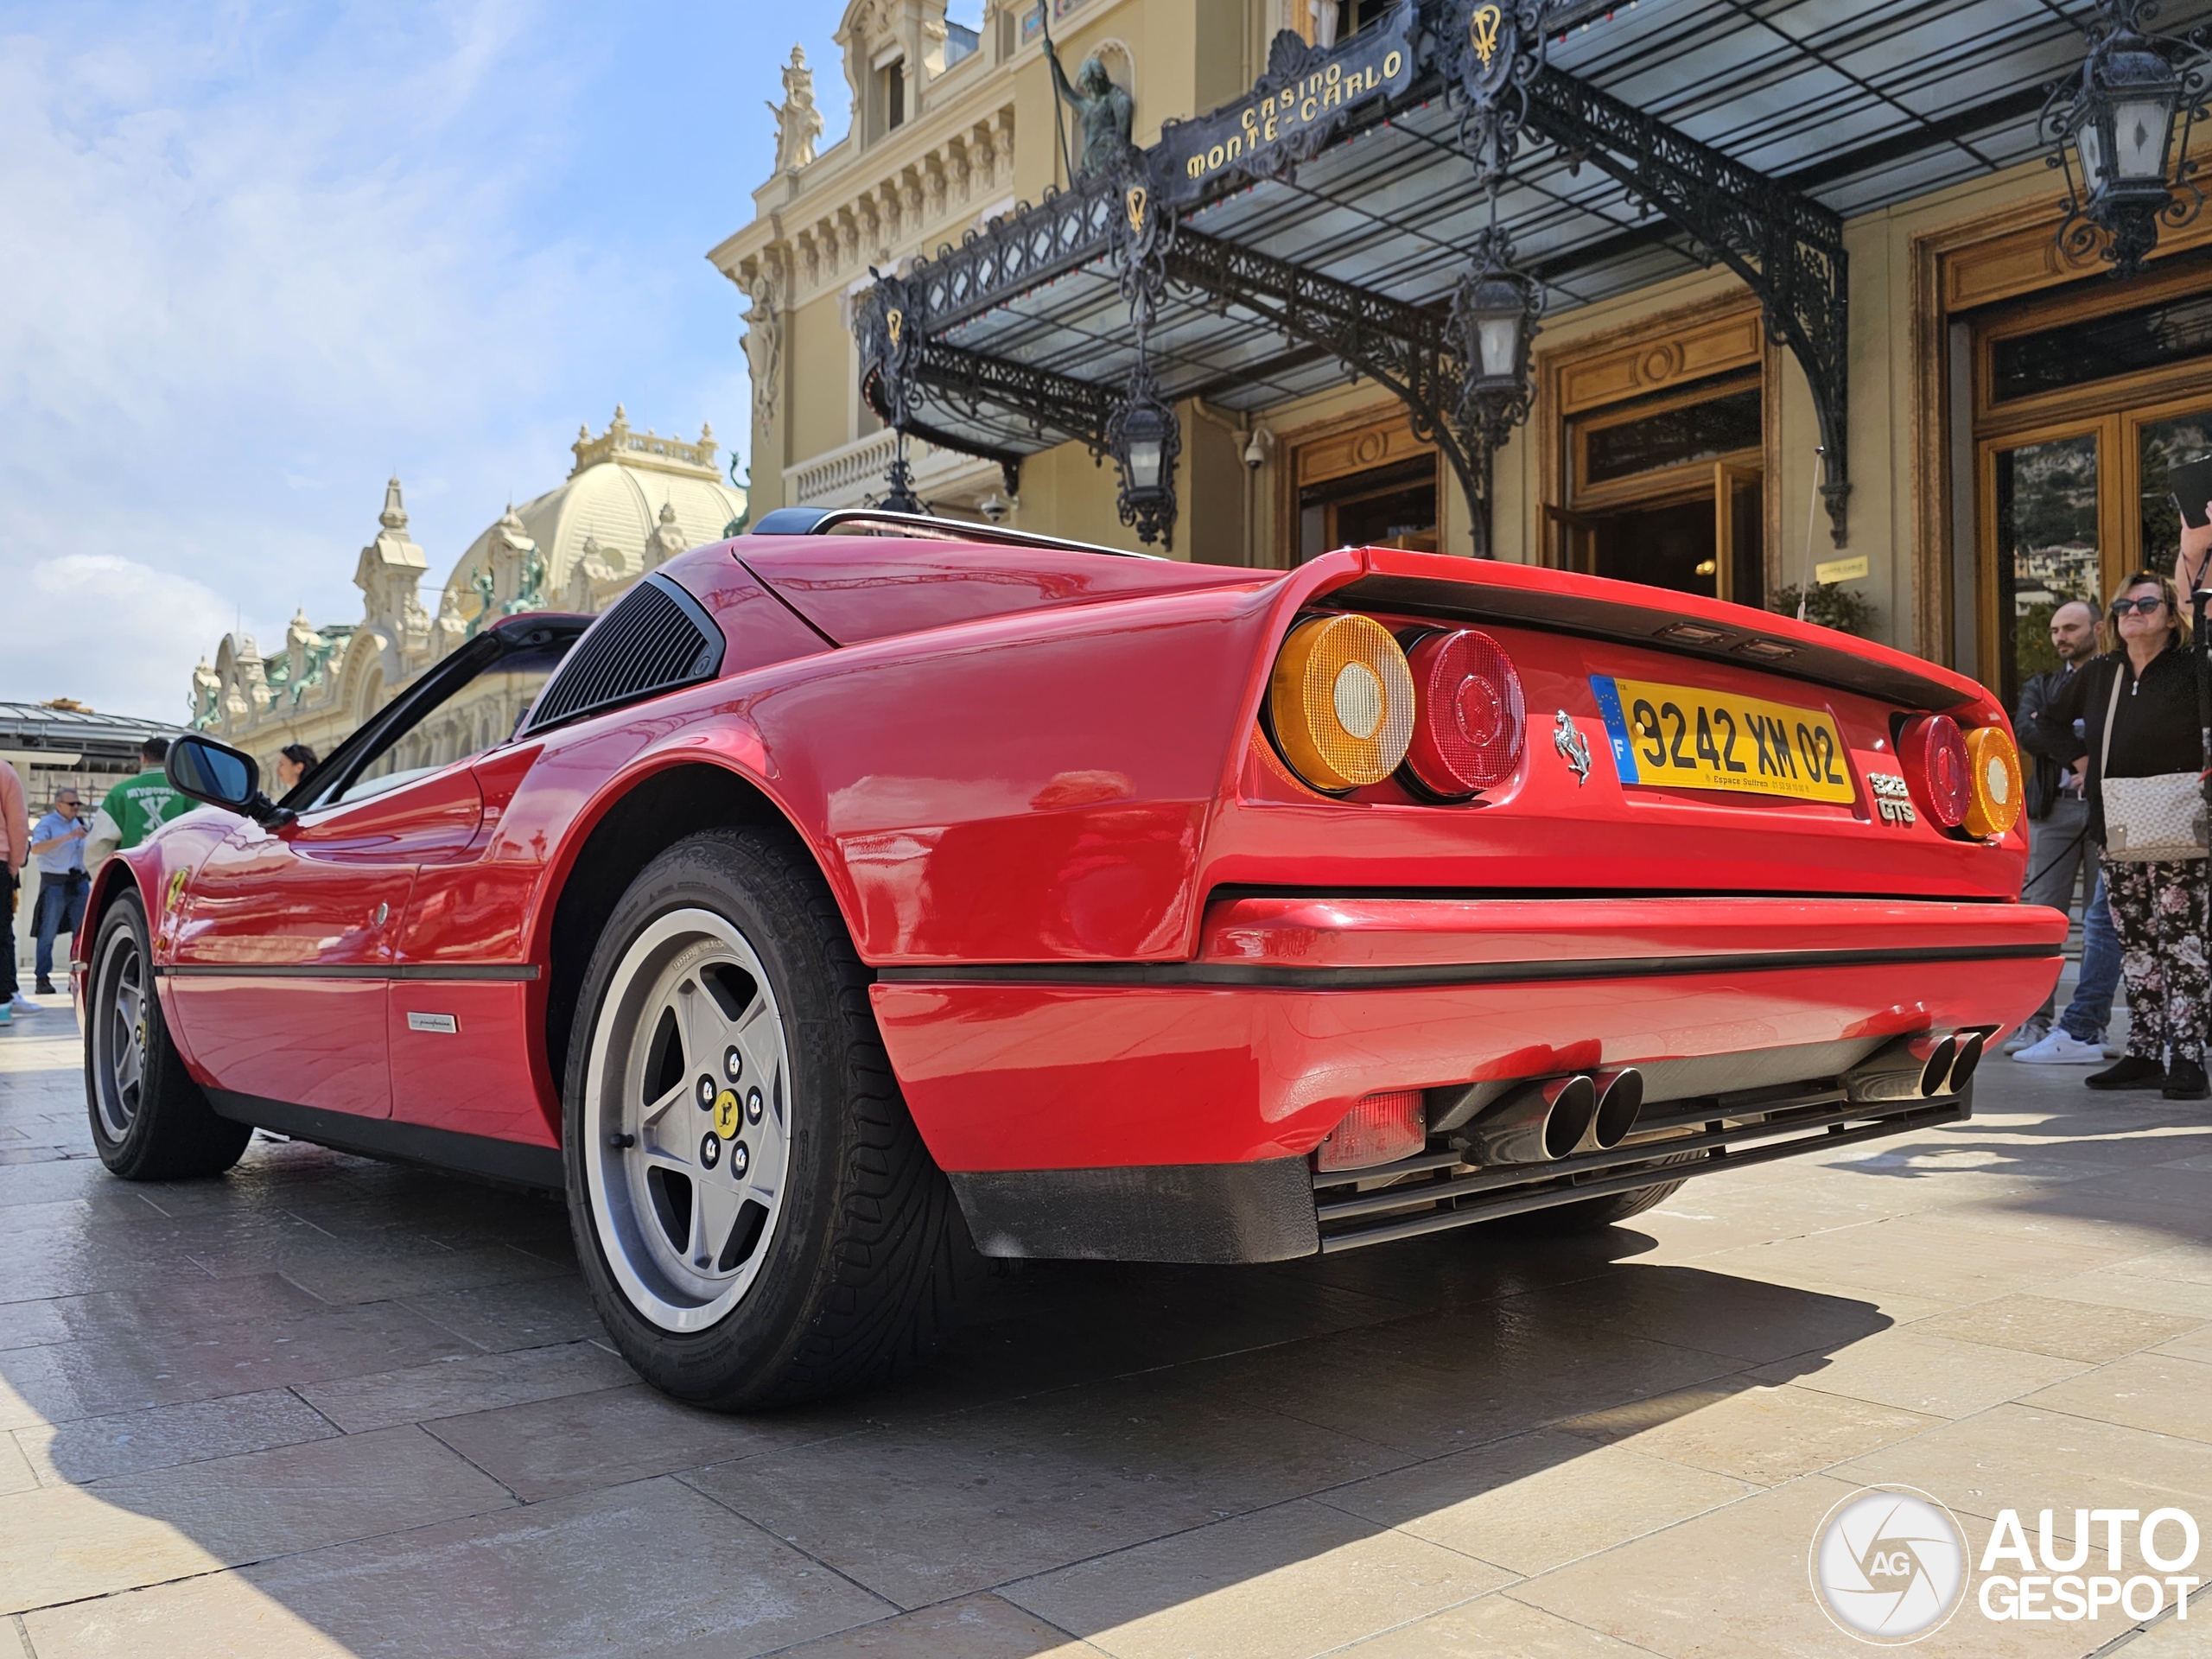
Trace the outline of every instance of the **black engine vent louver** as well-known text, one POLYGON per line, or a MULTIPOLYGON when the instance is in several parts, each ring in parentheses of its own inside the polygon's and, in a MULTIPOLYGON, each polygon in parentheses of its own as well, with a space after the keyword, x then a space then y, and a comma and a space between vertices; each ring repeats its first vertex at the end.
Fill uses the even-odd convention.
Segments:
POLYGON ((537 733, 555 724, 636 702, 713 677, 719 668, 724 647, 721 631, 698 603, 671 580, 656 571, 639 582, 585 633, 542 691, 524 730, 537 733))

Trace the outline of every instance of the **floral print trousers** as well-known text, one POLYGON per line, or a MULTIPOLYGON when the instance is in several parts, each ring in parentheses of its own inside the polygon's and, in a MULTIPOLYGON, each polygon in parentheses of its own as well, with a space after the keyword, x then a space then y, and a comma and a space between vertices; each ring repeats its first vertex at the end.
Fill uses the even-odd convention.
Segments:
POLYGON ((2120 940, 2131 1022, 2127 1049, 2130 1057, 2161 1061, 2166 1054, 2202 1063, 2208 1004, 2209 976, 2205 942, 2208 860, 2124 861, 2105 859, 2103 868, 2114 926, 2120 940))

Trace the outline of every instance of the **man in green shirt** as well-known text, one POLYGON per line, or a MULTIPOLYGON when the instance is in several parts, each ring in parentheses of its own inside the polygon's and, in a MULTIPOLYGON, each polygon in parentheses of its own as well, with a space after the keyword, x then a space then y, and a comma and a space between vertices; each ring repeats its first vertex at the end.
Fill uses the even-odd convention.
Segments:
POLYGON ((192 809, 194 804, 168 785, 163 768, 168 747, 168 740, 156 736, 147 739, 141 747, 142 772, 113 786, 104 798, 93 820, 84 851, 88 869, 113 851, 137 846, 164 822, 192 809))

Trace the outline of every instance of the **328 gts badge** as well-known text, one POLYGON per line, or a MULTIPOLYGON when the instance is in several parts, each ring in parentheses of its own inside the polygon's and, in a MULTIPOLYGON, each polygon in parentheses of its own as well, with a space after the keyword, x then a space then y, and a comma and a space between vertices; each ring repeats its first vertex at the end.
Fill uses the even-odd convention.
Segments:
POLYGON ((1911 801, 1908 784, 1901 775, 1870 772, 1866 774, 1878 817, 1882 823, 1910 827, 1916 823, 1916 810, 1911 801))

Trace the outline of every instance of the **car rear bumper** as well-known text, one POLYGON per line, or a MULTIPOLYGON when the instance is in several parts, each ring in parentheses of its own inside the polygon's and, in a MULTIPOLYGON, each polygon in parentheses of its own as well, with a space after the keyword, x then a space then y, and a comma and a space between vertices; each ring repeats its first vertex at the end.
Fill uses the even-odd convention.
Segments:
MULTIPOLYGON (((2066 920, 2057 911, 2018 905, 1725 898, 1486 899, 1259 897, 1222 899, 1209 908, 1196 961, 1160 964, 1055 964, 886 969, 872 993, 888 1051, 923 1137, 963 1193, 1014 1193, 1046 1172, 1154 1172, 1029 1184, 1083 1211, 1245 1209, 1280 1217, 1292 1186, 1308 1191, 1305 1157, 1363 1096, 1637 1065, 1650 1080, 1647 1110, 1788 1084, 1812 1090, 1899 1036, 2013 1026, 2038 1007, 2058 977, 2066 920), (1281 1166, 1179 1176, 1194 1166, 1281 1166)), ((1251 1249, 1298 1255, 1281 1230, 1232 1229, 1205 1253, 1164 1259, 1256 1259, 1251 1249)), ((1068 1236, 1048 1253, 1125 1255, 1131 1241, 1068 1236)), ((1034 1216, 1009 1236, 1039 1230, 1034 1216)))

